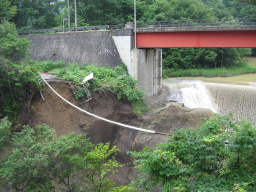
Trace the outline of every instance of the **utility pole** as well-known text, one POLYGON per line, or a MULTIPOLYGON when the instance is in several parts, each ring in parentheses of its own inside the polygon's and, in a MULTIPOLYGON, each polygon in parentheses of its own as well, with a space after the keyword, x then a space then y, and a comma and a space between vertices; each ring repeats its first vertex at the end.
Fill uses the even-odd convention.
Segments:
POLYGON ((67 0, 67 4, 68 12, 68 28, 70 28, 70 13, 69 0, 67 0))
POLYGON ((135 41, 135 50, 137 48, 136 43, 136 0, 134 0, 134 27, 135 41))
POLYGON ((76 0, 74 0, 74 7, 75 11, 74 9, 75 13, 75 28, 77 28, 77 11, 76 7, 77 9, 76 4, 76 0))

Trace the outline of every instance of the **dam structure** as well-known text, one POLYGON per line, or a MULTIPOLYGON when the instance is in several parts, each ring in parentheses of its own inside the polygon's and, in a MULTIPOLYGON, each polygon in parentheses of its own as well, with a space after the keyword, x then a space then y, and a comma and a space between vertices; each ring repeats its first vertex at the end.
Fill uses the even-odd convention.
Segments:
POLYGON ((49 60, 56 61, 64 61, 67 63, 73 63, 113 67, 120 66, 122 61, 126 64, 129 74, 138 81, 138 88, 145 92, 147 97, 153 96, 159 93, 162 88, 162 48, 175 47, 247 47, 256 47, 256 19, 241 19, 233 23, 227 19, 217 20, 188 20, 148 22, 144 22, 138 23, 138 27, 135 33, 133 23, 129 22, 121 29, 114 29, 108 26, 81 27, 77 28, 53 29, 49 29, 25 31, 19 31, 20 37, 28 38, 34 46, 30 48, 31 55, 31 59, 39 61, 45 61, 49 60), (55 32, 50 34, 40 34, 38 33, 55 32), (135 34, 137 40, 135 45, 135 34))

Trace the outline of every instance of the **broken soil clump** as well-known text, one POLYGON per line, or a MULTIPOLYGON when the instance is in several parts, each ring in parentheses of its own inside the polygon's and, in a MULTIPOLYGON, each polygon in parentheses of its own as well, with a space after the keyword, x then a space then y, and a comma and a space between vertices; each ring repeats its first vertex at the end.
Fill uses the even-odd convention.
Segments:
MULTIPOLYGON (((124 185, 129 184, 131 180, 135 179, 136 172, 132 167, 133 160, 131 156, 127 155, 126 151, 139 151, 148 146, 155 147, 157 143, 166 142, 167 138, 162 135, 158 135, 141 132, 116 125, 100 120, 81 112, 68 104, 61 99, 46 85, 43 95, 44 101, 39 94, 34 97, 31 103, 32 107, 32 111, 30 117, 30 125, 33 126, 44 123, 53 128, 56 132, 57 136, 67 135, 73 132, 80 134, 86 134, 91 140, 93 144, 110 142, 111 146, 117 146, 118 150, 117 158, 120 163, 124 163, 127 165, 121 168, 113 178, 119 185, 124 185)), ((75 105, 91 113, 110 120, 138 127, 164 133, 171 133, 177 129, 182 128, 186 128, 195 129, 201 121, 200 117, 208 118, 212 115, 212 111, 207 109, 189 109, 184 107, 179 103, 171 103, 163 101, 168 91, 163 90, 160 94, 154 97, 145 99, 153 107, 150 111, 138 118, 134 113, 132 105, 128 101, 118 100, 116 96, 110 93, 102 92, 97 92, 92 95, 92 99, 86 103, 87 97, 76 100, 72 90, 72 84, 69 82, 54 81, 49 84, 63 97, 75 105)))

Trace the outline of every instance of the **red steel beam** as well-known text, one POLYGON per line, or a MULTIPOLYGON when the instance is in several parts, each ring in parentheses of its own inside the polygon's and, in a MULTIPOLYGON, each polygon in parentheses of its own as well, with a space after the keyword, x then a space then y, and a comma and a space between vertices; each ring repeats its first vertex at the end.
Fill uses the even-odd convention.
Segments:
POLYGON ((256 31, 252 30, 238 30, 236 31, 200 31, 178 32, 164 32, 142 33, 137 33, 137 48, 183 48, 188 47, 201 48, 199 47, 206 48, 216 48, 221 47, 230 48, 234 47, 235 48, 256 48, 256 31))

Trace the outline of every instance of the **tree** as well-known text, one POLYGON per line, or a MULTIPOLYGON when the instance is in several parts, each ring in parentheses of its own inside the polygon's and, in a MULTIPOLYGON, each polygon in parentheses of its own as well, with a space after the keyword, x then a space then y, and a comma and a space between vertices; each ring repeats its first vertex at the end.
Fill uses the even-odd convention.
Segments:
POLYGON ((1 25, 1 21, 4 20, 8 20, 10 19, 16 14, 17 8, 16 6, 11 6, 11 2, 8 0, 2 0, 0 3, 0 23, 1 25))
POLYGON ((8 115, 13 117, 19 114, 21 115, 22 123, 24 123, 28 119, 24 116, 28 113, 29 104, 31 100, 34 93, 38 87, 37 85, 37 81, 39 77, 37 67, 29 65, 21 61, 24 61, 28 53, 27 51, 27 47, 30 46, 30 42, 25 38, 19 38, 18 34, 14 24, 4 20, 0 26, 0 89, 0 106, 1 104, 0 113, 0 117, 8 115), (19 113, 23 107, 22 114, 19 113))
MULTIPOLYGON (((2 119, 1 118, 0 125, 0 155, 3 149, 8 143, 10 139, 11 133, 11 128, 12 124, 9 122, 7 117, 6 117, 2 119)), ((0 157, 1 159, 1 154, 0 157)))
POLYGON ((216 69, 216 60, 215 62, 217 55, 215 52, 211 51, 210 50, 210 54, 205 57, 205 61, 214 62, 215 67, 216 69))
POLYGON ((120 166, 115 159, 116 147, 110 148, 109 143, 95 146, 90 143, 88 138, 83 134, 79 135, 72 133, 67 136, 55 137, 53 129, 46 125, 37 125, 35 129, 30 128, 30 126, 24 126, 24 129, 19 133, 12 135, 11 140, 12 149, 9 155, 3 159, 0 165, 0 185, 8 189, 8 185, 13 189, 18 190, 21 185, 28 191, 33 191, 37 190, 42 191, 52 191, 56 190, 73 192, 76 191, 114 191, 118 189, 121 191, 125 189, 128 191, 133 188, 127 186, 121 187, 114 187, 114 182, 106 177, 110 177, 116 173, 116 169, 120 166))
POLYGON ((164 192, 175 190, 182 191, 232 191, 234 188, 242 190, 254 191, 256 188, 256 182, 255 173, 256 167, 255 163, 256 151, 256 130, 252 123, 244 120, 236 122, 233 120, 232 115, 222 116, 216 114, 210 119, 205 121, 197 130, 181 129, 174 132, 172 137, 169 137, 168 142, 160 144, 158 148, 146 148, 140 152, 130 152, 136 160, 137 164, 136 168, 140 171, 139 177, 133 182, 137 187, 143 191, 151 190, 153 186, 161 184, 164 192))
POLYGON ((246 1, 240 0, 225 0, 223 3, 228 9, 234 18, 251 18, 255 17, 255 5, 254 0, 244 0, 246 1))
POLYGON ((231 14, 230 13, 223 3, 223 1, 221 0, 210 0, 212 1, 206 0, 202 0, 205 5, 207 5, 207 7, 212 8, 214 12, 214 14, 217 18, 221 19, 226 18, 230 18, 231 14))
POLYGON ((239 2, 251 4, 256 4, 256 0, 236 0, 239 2))
POLYGON ((56 27, 62 20, 56 23, 55 16, 60 13, 61 9, 62 9, 61 5, 65 2, 61 2, 54 0, 37 1, 21 0, 22 1, 11 0, 12 4, 12 5, 17 7, 17 13, 13 19, 11 21, 15 23, 18 29, 28 30, 29 29, 42 29, 56 27))

